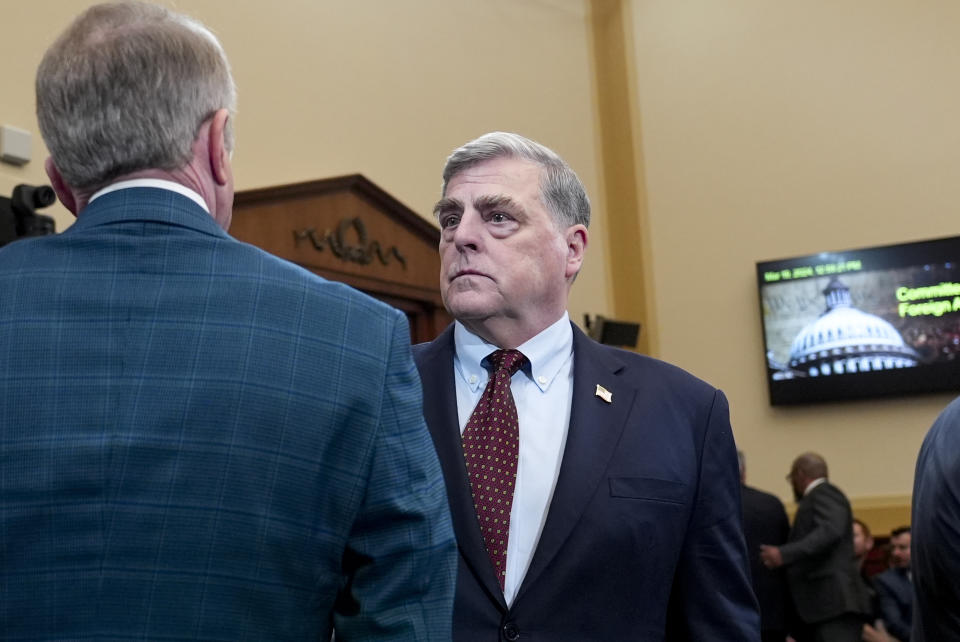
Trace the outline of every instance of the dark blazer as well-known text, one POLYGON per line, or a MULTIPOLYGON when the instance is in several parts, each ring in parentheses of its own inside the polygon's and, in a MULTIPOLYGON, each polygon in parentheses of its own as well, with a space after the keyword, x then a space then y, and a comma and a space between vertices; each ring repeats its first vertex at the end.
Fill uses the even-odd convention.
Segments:
POLYGON ((905 569, 898 569, 892 568, 879 574, 873 578, 877 596, 879 611, 888 632, 902 642, 908 642, 911 638, 913 602, 913 587, 905 569))
POLYGON ((812 490, 800 501, 787 543, 780 548, 783 561, 786 566, 789 589, 799 618, 807 624, 819 623, 847 613, 861 613, 864 601, 853 551, 852 536, 852 512, 847 497, 836 487, 826 481, 812 490))
POLYGON ((779 546, 786 543, 790 528, 789 522, 783 503, 774 495, 742 484, 741 491, 744 535, 746 542, 754 591, 759 601, 761 617, 761 627, 763 631, 786 631, 788 624, 789 596, 786 582, 785 569, 768 569, 763 565, 759 553, 761 544, 779 546))
POLYGON ((960 642, 960 537, 956 537, 960 529, 960 456, 960 397, 943 411, 925 437, 918 456, 912 500, 911 537, 911 564, 915 596, 912 642, 960 642))
POLYGON ((759 639, 759 619, 750 584, 741 527, 737 460, 724 395, 679 369, 655 360, 598 344, 574 327, 574 368, 571 419, 558 480, 536 551, 511 608, 506 606, 484 546, 473 507, 460 439, 453 368, 454 346, 452 325, 433 342, 414 347, 414 356, 423 378, 425 415, 439 455, 446 480, 460 556, 457 592, 454 610, 454 640, 461 641, 521 640, 532 642, 608 640, 700 640, 745 642, 759 639), (613 394, 609 404, 595 394, 598 383, 613 394))
POLYGON ((408 327, 402 314, 342 285, 326 281, 226 235, 200 207, 180 194, 152 188, 131 188, 107 194, 91 203, 64 234, 12 243, 0 251, 0 639, 105 639, 328 640, 335 624, 338 640, 449 639, 456 552, 438 461, 422 418, 420 383, 410 356, 408 327))

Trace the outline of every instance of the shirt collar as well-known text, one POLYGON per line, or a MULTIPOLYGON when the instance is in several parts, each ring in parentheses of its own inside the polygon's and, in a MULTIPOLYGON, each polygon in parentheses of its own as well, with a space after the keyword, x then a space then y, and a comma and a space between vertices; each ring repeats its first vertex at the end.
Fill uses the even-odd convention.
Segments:
MULTIPOLYGON (((541 390, 545 392, 559 373, 563 365, 572 357, 573 341, 573 334, 568 315, 565 311, 560 319, 517 348, 521 352, 527 357, 529 365, 524 367, 524 371, 541 390)), ((498 348, 472 333, 457 320, 454 329, 454 338, 456 354, 456 368, 458 373, 473 391, 486 384, 489 374, 482 364, 482 360, 498 348)))
POLYGON ((140 187, 148 187, 168 190, 178 193, 192 200, 209 214, 210 211, 206 203, 198 193, 187 187, 179 183, 163 179, 149 178, 139 178, 119 181, 111 184, 99 190, 91 196, 88 202, 92 202, 97 198, 106 194, 119 190, 140 187))
POLYGON ((807 495, 815 488, 820 485, 827 482, 827 479, 823 477, 814 480, 808 484, 804 491, 803 496, 807 495))

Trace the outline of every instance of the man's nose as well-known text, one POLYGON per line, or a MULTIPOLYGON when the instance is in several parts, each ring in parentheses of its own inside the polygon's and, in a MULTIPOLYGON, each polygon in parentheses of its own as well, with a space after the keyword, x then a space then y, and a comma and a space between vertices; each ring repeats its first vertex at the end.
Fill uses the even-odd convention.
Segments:
POLYGON ((480 215, 476 212, 471 210, 464 213, 453 232, 453 241, 456 248, 460 251, 464 251, 471 250, 476 251, 481 248, 482 240, 482 221, 480 215))

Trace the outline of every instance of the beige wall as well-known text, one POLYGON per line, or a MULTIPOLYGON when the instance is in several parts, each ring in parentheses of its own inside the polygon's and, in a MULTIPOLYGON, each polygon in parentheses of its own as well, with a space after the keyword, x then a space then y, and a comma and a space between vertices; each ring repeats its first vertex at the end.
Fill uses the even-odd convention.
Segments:
POLYGON ((943 1, 858 0, 805 2, 633 0, 631 33, 642 138, 660 356, 685 367, 723 388, 730 398, 736 437, 749 456, 749 481, 787 498, 789 491, 783 478, 794 455, 809 448, 823 453, 831 467, 831 477, 863 508, 908 501, 917 451, 927 428, 952 395, 941 395, 777 409, 768 406, 754 261, 960 234, 960 85, 959 4, 943 1))
MULTIPOLYGON (((178 0, 174 5, 205 22, 218 34, 232 63, 239 89, 238 146, 233 160, 238 190, 353 173, 363 174, 422 215, 429 216, 438 196, 442 163, 451 149, 482 133, 496 129, 516 131, 546 143, 568 160, 596 200, 587 264, 572 293, 571 316, 580 323, 584 312, 609 314, 603 202, 598 187, 599 169, 586 0, 364 0, 275 0, 271 2, 211 0, 178 0)), ((3 8, 4 37, 0 39, 0 68, 5 85, 0 95, 0 122, 35 132, 35 161, 21 170, 0 163, 0 194, 7 194, 16 182, 42 182, 44 152, 36 127, 32 86, 34 70, 47 44, 87 2, 34 0, 3 8)), ((70 219, 63 210, 59 230, 70 219)))

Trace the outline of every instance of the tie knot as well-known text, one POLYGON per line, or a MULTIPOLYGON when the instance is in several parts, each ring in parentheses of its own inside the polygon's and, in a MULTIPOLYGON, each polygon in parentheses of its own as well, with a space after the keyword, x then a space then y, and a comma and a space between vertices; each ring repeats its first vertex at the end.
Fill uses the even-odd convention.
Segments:
POLYGON ((493 365, 495 373, 501 370, 506 370, 511 376, 519 370, 526 361, 526 357, 518 350, 510 349, 512 350, 497 350, 486 357, 493 365))

